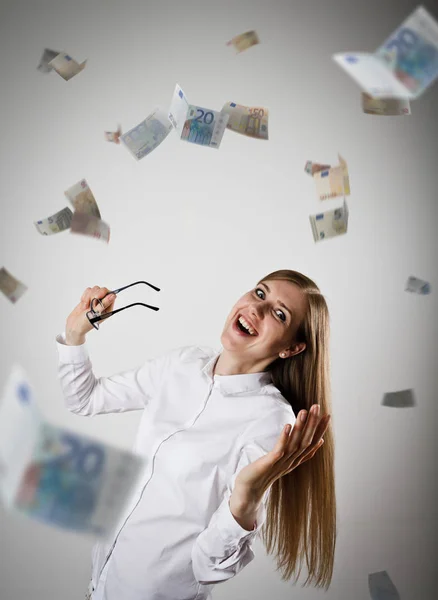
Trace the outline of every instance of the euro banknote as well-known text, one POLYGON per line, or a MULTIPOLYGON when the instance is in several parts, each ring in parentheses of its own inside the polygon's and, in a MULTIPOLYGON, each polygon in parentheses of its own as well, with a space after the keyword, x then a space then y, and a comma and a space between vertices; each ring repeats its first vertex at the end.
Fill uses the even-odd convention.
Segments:
POLYGON ((219 149, 228 120, 228 115, 209 109, 194 105, 189 104, 185 95, 178 83, 175 88, 168 114, 168 118, 182 140, 201 145, 219 149))
POLYGON ((61 52, 47 64, 48 66, 54 69, 64 80, 68 81, 83 70, 86 65, 87 60, 80 64, 78 63, 67 54, 65 52, 61 52))
POLYGON ((46 421, 37 406, 25 372, 19 365, 15 365, 6 384, 0 406, 0 457, 2 465, 2 475, 0 479, 0 492, 6 508, 53 526, 100 538, 107 538, 113 533, 125 508, 132 499, 132 494, 144 467, 144 460, 139 456, 103 443, 90 437, 53 425, 46 421))
POLYGON ((259 40, 258 36, 256 32, 252 30, 236 36, 231 40, 227 42, 227 46, 233 45, 237 52, 239 53, 249 48, 254 45, 259 44, 259 40))
POLYGON ((305 172, 313 176, 314 174, 323 170, 330 169, 330 165, 315 163, 311 161, 307 161, 305 165, 305 172))
POLYGON ((320 200, 331 199, 340 196, 346 196, 350 195, 350 190, 348 169, 346 161, 338 154, 339 162, 338 166, 327 169, 317 170, 312 174, 316 185, 317 194, 320 200))
POLYGON ((381 571, 379 572, 371 573, 368 577, 369 588, 371 600, 400 600, 400 596, 394 584, 386 571, 381 571))
POLYGON ((117 131, 115 132, 105 132, 105 139, 110 142, 115 142, 113 143, 119 144, 120 143, 120 139, 119 139, 122 133, 121 128, 121 126, 119 126, 117 131))
POLYGON ((48 73, 53 70, 53 67, 48 63, 61 53, 60 52, 45 48, 39 64, 37 68, 40 72, 44 73, 48 73))
POLYGON ((28 288, 22 282, 17 279, 3 267, 0 270, 0 291, 14 304, 18 301, 28 288))
POLYGON ((373 97, 416 99, 438 78, 438 23, 423 6, 419 6, 385 42, 375 53, 340 53, 333 55, 333 59, 356 81, 366 93, 373 97))
POLYGON ((414 395, 412 389, 407 389, 394 392, 385 393, 382 401, 382 405, 390 407, 399 408, 414 407, 416 404, 414 395))
POLYGON ((431 293, 431 289, 430 283, 420 279, 413 276, 410 276, 407 281, 405 291, 416 293, 422 295, 427 295, 431 293))
POLYGON ((84 179, 69 188, 69 189, 64 192, 65 195, 74 207, 75 211, 90 214, 100 219, 101 217, 97 203, 91 190, 86 180, 84 179))
POLYGON ((172 129, 172 125, 167 117, 167 113, 157 107, 146 119, 124 134, 120 138, 135 159, 140 160, 146 156, 162 143, 172 129))
POLYGON ((250 107, 230 102, 226 102, 221 111, 229 116, 227 127, 229 129, 247 136, 261 139, 268 140, 268 126, 269 112, 267 108, 261 107, 250 107))
POLYGON ((311 227, 315 243, 316 242, 347 233, 348 223, 348 207, 344 199, 344 206, 318 214, 309 216, 311 227))
POLYGON ((76 211, 73 215, 71 222, 70 232, 80 234, 102 240, 108 243, 110 238, 110 229, 109 225, 99 218, 88 213, 80 212, 76 211))
POLYGON ((43 235, 52 235, 60 232, 70 228, 73 215, 73 213, 69 207, 66 207, 61 210, 53 215, 47 218, 45 218, 34 223, 39 233, 43 235))
POLYGON ((364 113, 368 114, 384 116, 396 116, 409 115, 411 114, 410 103, 407 98, 374 98, 364 92, 362 94, 362 109, 364 113))

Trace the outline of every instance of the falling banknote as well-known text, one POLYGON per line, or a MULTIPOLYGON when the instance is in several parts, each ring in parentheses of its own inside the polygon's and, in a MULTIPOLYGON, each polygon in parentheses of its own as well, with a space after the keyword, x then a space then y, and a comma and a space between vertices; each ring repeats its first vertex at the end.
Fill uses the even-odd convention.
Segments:
POLYGON ((268 140, 268 124, 269 112, 267 108, 259 107, 249 107, 231 102, 226 102, 221 111, 229 116, 227 127, 229 129, 247 136, 261 139, 268 140))
POLYGON ((368 114, 386 116, 394 116, 409 115, 411 114, 410 103, 408 99, 404 98, 374 98, 363 92, 362 95, 362 109, 364 113, 368 114))
POLYGON ((46 48, 44 51, 39 64, 37 68, 40 72, 44 73, 48 73, 52 71, 53 67, 48 63, 61 53, 61 52, 52 50, 46 48))
POLYGON ((69 189, 64 192, 65 195, 74 207, 77 212, 83 212, 94 216, 100 219, 101 217, 97 203, 92 192, 85 179, 84 179, 69 188, 69 189))
POLYGON ((305 172, 312 176, 316 173, 323 170, 330 169, 330 165, 315 163, 311 161, 307 161, 305 165, 305 172))
POLYGON ((15 304, 21 297, 28 288, 21 282, 17 279, 12 276, 3 266, 0 270, 0 290, 11 302, 15 304))
POLYGON ((0 479, 0 494, 7 509, 21 513, 50 525, 103 539, 110 538, 132 496, 144 467, 143 459, 139 456, 110 446, 92 438, 52 425, 45 420, 39 411, 25 373, 21 367, 14 366, 5 387, 0 407, 0 460, 2 468, 0 479))
POLYGON ((390 407, 401 408, 412 407, 416 405, 414 394, 412 389, 407 389, 394 392, 389 392, 384 394, 382 401, 382 405, 390 407))
POLYGON ((423 280, 417 278, 413 276, 410 276, 407 281, 405 291, 413 292, 422 295, 426 295, 430 294, 431 290, 430 284, 423 280))
POLYGON ((419 6, 385 42, 374 54, 360 53, 336 53, 333 58, 361 87, 367 93, 373 97, 401 98, 414 99, 419 97, 435 80, 438 76, 438 23, 423 6, 419 6))
POLYGON ((350 195, 349 177, 347 163, 339 154, 338 156, 340 165, 328 169, 318 170, 312 174, 315 182, 318 196, 320 200, 331 199, 340 196, 345 196, 350 195))
POLYGON ((345 199, 343 206, 318 214, 309 216, 313 235, 315 242, 341 235, 347 233, 348 223, 348 208, 345 199))
POLYGON ((79 64, 67 54, 65 52, 61 52, 54 58, 48 63, 48 66, 54 69, 64 80, 68 81, 84 69, 87 61, 85 61, 81 64, 79 64))
POLYGON ((110 142, 113 142, 119 145, 120 141, 119 139, 122 133, 120 124, 116 132, 105 132, 105 139, 110 142))
POLYGON ((386 571, 382 571, 369 574, 368 579, 370 595, 372 600, 400 600, 400 595, 386 571))
POLYGON ((153 113, 142 122, 121 136, 121 140, 133 156, 138 160, 142 159, 155 149, 168 135, 172 129, 172 125, 167 117, 167 113, 157 107, 153 113))
POLYGON ((80 234, 102 240, 108 243, 110 238, 110 226, 99 218, 88 213, 80 212, 76 211, 73 215, 71 222, 70 232, 80 234))
POLYGON ((64 208, 55 214, 47 218, 34 222, 34 224, 41 235, 52 235, 60 232, 70 228, 73 215, 73 213, 69 207, 64 208))
POLYGON ((228 115, 223 113, 189 104, 183 91, 177 83, 175 88, 168 115, 170 121, 180 136, 181 139, 189 142, 218 149, 228 122, 228 115))
POLYGON ((242 52, 242 51, 246 50, 252 46, 260 43, 257 33, 254 31, 248 31, 235 37, 227 43, 227 46, 233 45, 238 53, 242 52))

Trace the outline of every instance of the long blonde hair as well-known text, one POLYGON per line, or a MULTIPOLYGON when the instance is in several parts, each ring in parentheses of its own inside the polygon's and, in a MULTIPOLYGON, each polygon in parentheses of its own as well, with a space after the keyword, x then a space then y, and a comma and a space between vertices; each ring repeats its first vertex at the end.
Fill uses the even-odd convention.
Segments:
MULTIPOLYGON (((290 404, 296 416, 304 409, 308 411, 314 403, 320 406, 320 416, 330 413, 332 416, 328 427, 324 435, 324 443, 310 459, 273 483, 267 501, 267 518, 261 530, 262 540, 268 554, 271 554, 275 544, 277 571, 282 570, 282 580, 289 580, 297 569, 297 562, 301 565, 305 554, 308 577, 302 588, 316 578, 315 587, 326 587, 327 590, 332 580, 337 529, 336 531, 336 495, 335 495, 334 438, 332 433, 333 412, 331 407, 330 367, 329 367, 329 311, 324 297, 315 283, 305 275, 293 270, 279 270, 271 273, 259 281, 283 280, 296 284, 306 296, 308 303, 306 314, 296 334, 295 343, 306 342, 305 351, 285 359, 279 358, 269 365, 268 370, 271 372, 273 383, 290 404)), ((301 566, 295 579, 295 584, 301 572, 301 566)))

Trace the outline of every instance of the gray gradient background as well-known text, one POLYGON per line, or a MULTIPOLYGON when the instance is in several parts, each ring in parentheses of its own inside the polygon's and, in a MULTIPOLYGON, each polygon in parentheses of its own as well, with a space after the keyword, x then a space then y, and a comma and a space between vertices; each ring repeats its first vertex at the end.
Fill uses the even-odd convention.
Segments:
MULTIPOLYGON (((134 288, 120 295, 116 307, 140 300, 161 307, 157 313, 139 307, 121 314, 87 337, 96 376, 118 373, 174 347, 197 343, 219 348, 223 324, 234 302, 268 272, 285 267, 302 271, 316 281, 327 298, 332 324, 331 350, 337 494, 339 525, 334 575, 330 589, 300 588, 308 573, 303 569, 298 585, 282 582, 260 540, 254 543, 256 559, 235 578, 214 588, 214 599, 368 600, 368 573, 387 569, 403 600, 436 599, 437 514, 436 465, 438 312, 437 241, 438 202, 436 193, 438 84, 413 103, 411 117, 382 118, 362 114, 359 88, 330 58, 335 51, 373 51, 417 5, 413 1, 351 0, 269 2, 135 2, 2 0, 0 15, 1 195, 1 264, 29 287, 15 307, 1 296, 1 386, 16 361, 27 370, 43 411, 53 422, 129 449, 140 418, 139 412, 82 419, 65 410, 58 380, 55 337, 86 287, 96 285, 114 288, 145 278, 163 291, 134 288), (219 110, 227 100, 270 108, 269 142, 254 140, 226 131, 219 151, 181 142, 174 133, 148 157, 137 163, 124 147, 104 142, 104 132, 122 125, 124 132, 141 121, 158 105, 167 108, 177 81, 193 103, 219 110), (312 179, 302 171, 306 160, 336 164, 338 150, 348 162, 351 186, 349 232, 344 236, 315 244, 307 216, 342 204, 340 199, 319 203, 312 179), (110 245, 67 232, 50 237, 39 236, 32 221, 49 216, 68 204, 63 191, 85 177, 112 232, 110 245), (88 58, 86 70, 67 83, 54 73, 43 75, 36 69, 44 47, 67 52, 80 62, 88 58), (414 387, 417 407, 398 410, 380 406, 384 392, 414 387), (262 43, 239 55, 224 44, 236 34, 255 28, 262 43), (430 281, 432 295, 420 296, 403 291, 409 274, 430 281)), ((92 540, 52 529, 0 509, 0 600, 82 600, 89 578, 92 540)), ((438 16, 431 1, 424 5, 438 16)))

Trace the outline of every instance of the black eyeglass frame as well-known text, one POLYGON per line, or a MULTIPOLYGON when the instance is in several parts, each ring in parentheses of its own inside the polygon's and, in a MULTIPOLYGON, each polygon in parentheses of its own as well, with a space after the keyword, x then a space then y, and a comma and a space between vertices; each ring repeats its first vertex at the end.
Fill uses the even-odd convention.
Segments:
MULTIPOLYGON (((100 303, 103 309, 102 299, 93 298, 90 303, 90 310, 85 313, 91 325, 97 330, 99 329, 98 322, 102 320, 106 319, 115 314, 133 306, 139 305, 144 306, 158 312, 159 308, 154 306, 142 303, 134 303, 110 312, 109 313, 99 314, 95 311, 93 306, 94 302, 100 303)), ((141 283, 145 284, 157 291, 160 291, 160 289, 152 284, 145 281, 139 281, 109 292, 104 296, 104 298, 113 293, 116 294, 128 288, 141 283)))

